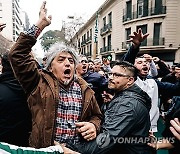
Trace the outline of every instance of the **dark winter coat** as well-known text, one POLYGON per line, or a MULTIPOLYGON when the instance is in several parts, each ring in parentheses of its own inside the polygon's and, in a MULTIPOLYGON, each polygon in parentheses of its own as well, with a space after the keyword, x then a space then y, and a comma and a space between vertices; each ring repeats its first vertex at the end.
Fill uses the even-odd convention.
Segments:
POLYGON ((30 111, 28 107, 27 100, 26 96, 22 88, 19 83, 15 78, 13 72, 6 72, 0 75, 0 142, 4 142, 20 146, 28 146, 28 141, 31 129, 31 116, 30 111))

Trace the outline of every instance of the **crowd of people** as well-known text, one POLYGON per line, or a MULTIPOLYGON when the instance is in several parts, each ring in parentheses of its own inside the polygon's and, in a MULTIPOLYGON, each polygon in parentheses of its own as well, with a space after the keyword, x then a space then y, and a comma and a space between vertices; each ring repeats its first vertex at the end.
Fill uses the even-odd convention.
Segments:
MULTIPOLYGON (((143 34, 141 29, 131 35, 129 41, 133 43, 126 54, 120 59, 113 63, 110 57, 101 59, 97 58, 93 60, 88 59, 85 55, 78 55, 76 50, 70 46, 58 42, 51 46, 44 58, 42 64, 38 64, 31 53, 38 37, 43 30, 45 28, 51 24, 52 17, 47 15, 46 1, 42 3, 40 10, 38 21, 27 32, 22 32, 10 51, 1 55, 0 62, 2 69, 0 77, 0 152, 18 153, 18 151, 29 153, 63 153, 106 154, 110 153, 145 154, 152 154, 156 153, 158 149, 169 149, 169 154, 175 154, 179 152, 180 138, 180 62, 170 67, 162 60, 157 57, 153 57, 148 54, 143 54, 139 53, 141 44, 148 36, 148 34, 143 34), (158 121, 161 117, 166 125, 161 139, 155 137, 158 130, 158 121)), ((5 24, 0 24, 0 32, 5 28, 5 24)))

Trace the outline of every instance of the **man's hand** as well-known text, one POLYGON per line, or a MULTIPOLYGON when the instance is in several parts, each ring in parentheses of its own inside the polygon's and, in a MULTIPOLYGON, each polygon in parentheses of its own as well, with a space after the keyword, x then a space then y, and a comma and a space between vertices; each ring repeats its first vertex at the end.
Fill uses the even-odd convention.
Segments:
POLYGON ((180 123, 178 119, 179 118, 175 118, 175 119, 170 121, 170 122, 172 126, 173 127, 170 127, 171 132, 172 132, 177 139, 180 140, 180 123))
POLYGON ((160 61, 161 60, 157 57, 153 57, 153 61, 156 63, 160 61))
POLYGON ((47 26, 51 24, 51 22, 52 16, 48 16, 47 18, 47 14, 46 1, 44 1, 40 9, 39 15, 39 19, 37 23, 36 22, 36 26, 37 26, 42 30, 47 26))
POLYGON ((0 33, 6 26, 6 24, 2 23, 0 23, 0 33))
POLYGON ((110 94, 105 91, 104 91, 102 95, 102 96, 104 103, 107 103, 111 101, 113 97, 114 96, 110 94))
POLYGON ((59 144, 58 142, 54 141, 54 145, 57 146, 61 146, 61 147, 63 150, 64 154, 81 154, 79 153, 74 151, 66 147, 65 148, 65 144, 59 144))
POLYGON ((85 140, 86 139, 88 141, 95 139, 97 134, 96 133, 96 129, 94 124, 89 122, 78 122, 74 124, 78 127, 77 130, 80 134, 81 132, 81 134, 85 140))
POLYGON ((129 35, 130 39, 126 42, 133 42, 133 44, 135 48, 139 46, 141 42, 142 42, 147 38, 149 34, 148 33, 144 34, 143 34, 141 29, 138 29, 138 32, 133 32, 134 35, 129 35))

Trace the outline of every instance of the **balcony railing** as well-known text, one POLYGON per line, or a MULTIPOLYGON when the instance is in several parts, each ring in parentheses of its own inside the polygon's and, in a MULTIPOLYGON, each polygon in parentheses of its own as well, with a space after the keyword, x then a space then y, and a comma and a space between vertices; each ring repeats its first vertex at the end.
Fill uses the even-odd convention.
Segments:
MULTIPOLYGON (((141 43, 141 46, 160 46, 165 45, 165 38, 163 37, 159 38, 151 38, 147 39, 141 43)), ((131 45, 131 43, 129 42, 122 42, 122 49, 128 49, 131 45)))
POLYGON ((92 36, 89 36, 88 38, 87 36, 86 43, 90 43, 92 40, 92 36))
POLYGON ((122 49, 128 49, 131 45, 131 43, 129 42, 122 42, 122 49))
POLYGON ((111 45, 109 46, 107 46, 100 48, 100 53, 102 53, 106 52, 111 51, 111 45))
POLYGON ((85 56, 89 57, 90 55, 91 57, 91 52, 87 52, 86 54, 85 52, 85 56))
POLYGON ((101 27, 100 34, 102 35, 107 32, 110 32, 112 28, 112 23, 110 23, 106 24, 102 29, 101 27))
POLYGON ((86 40, 85 40, 81 42, 81 46, 87 45, 86 44, 86 40))
POLYGON ((165 45, 165 38, 163 37, 159 38, 148 39, 148 46, 156 46, 165 45))
MULTIPOLYGON (((126 11, 126 9, 123 10, 124 14, 123 12, 124 16, 123 14, 123 22, 129 21, 131 20, 140 18, 154 15, 166 14, 166 6, 160 6, 156 7, 152 7, 147 9, 143 9, 142 15, 141 13, 140 15, 138 11, 133 11, 129 13, 125 13, 126 11)), ((134 7, 132 8, 137 8, 135 7, 134 7)))

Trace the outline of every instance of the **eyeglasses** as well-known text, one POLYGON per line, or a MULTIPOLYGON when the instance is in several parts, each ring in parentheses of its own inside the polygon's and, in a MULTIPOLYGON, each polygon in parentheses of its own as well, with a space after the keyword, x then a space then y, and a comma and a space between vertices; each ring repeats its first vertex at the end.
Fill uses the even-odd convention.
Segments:
POLYGON ((112 74, 114 78, 123 77, 130 77, 130 76, 125 74, 119 73, 108 73, 108 77, 110 77, 112 74))

